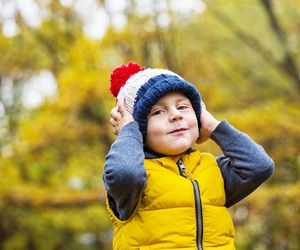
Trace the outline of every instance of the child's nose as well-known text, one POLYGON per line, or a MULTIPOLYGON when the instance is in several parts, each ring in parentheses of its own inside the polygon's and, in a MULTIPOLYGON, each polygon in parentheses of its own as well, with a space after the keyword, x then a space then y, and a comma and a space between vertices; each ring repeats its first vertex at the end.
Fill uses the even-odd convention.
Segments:
POLYGON ((174 110, 173 108, 170 112, 170 113, 169 117, 170 121, 174 121, 182 119, 182 115, 180 111, 176 108, 174 110))

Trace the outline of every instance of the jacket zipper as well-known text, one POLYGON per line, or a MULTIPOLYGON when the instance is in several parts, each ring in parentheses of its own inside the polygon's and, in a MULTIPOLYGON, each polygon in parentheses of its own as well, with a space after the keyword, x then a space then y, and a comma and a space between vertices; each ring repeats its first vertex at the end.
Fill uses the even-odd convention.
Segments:
POLYGON ((203 250, 202 244, 203 238, 203 224, 202 211, 202 207, 200 193, 200 189, 197 181, 192 179, 192 177, 188 171, 186 169, 182 161, 182 159, 180 159, 177 161, 177 165, 179 169, 180 175, 188 179, 192 182, 194 193, 195 202, 196 214, 197 234, 196 238, 198 250, 203 250))

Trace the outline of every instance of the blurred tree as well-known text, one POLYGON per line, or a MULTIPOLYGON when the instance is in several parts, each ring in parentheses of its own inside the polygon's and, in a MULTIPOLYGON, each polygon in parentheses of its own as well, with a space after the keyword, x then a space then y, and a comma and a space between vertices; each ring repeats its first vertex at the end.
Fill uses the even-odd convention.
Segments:
MULTIPOLYGON (((300 141, 299 68, 300 44, 299 40, 300 4, 292 0, 266 1, 220 1, 194 1, 194 5, 186 11, 176 6, 176 1, 171 0, 142 2, 134 0, 127 1, 115 12, 111 1, 96 1, 108 16, 109 24, 105 36, 100 40, 94 41, 84 36, 84 25, 73 4, 69 6, 63 5, 61 0, 35 1, 41 10, 48 10, 39 27, 29 26, 21 13, 17 11, 14 16, 20 32, 10 38, 0 34, 0 133, 1 143, 0 176, 6 177, 0 179, 0 249, 110 249, 111 226, 104 207, 104 191, 100 177, 105 155, 114 137, 106 121, 114 104, 109 92, 109 74, 112 68, 119 64, 134 60, 148 67, 165 67, 175 71, 197 85, 208 108, 220 119, 225 118, 237 127, 251 135, 256 141, 262 144, 275 160, 276 170, 273 178, 253 195, 236 205, 231 211, 237 226, 237 249, 297 249, 299 242, 298 236, 300 205, 297 199, 299 195, 300 163, 299 156, 300 141), (47 99, 42 106, 29 110, 22 105, 21 98, 24 87, 30 78, 45 69, 53 73, 58 85, 57 94, 54 99, 47 99), (116 16, 124 18, 124 27, 116 27, 114 23, 116 16), (1 103, 5 111, 1 118, 1 103)), ((211 142, 199 146, 202 151, 207 150, 217 154, 222 152, 211 142)))
MULTIPOLYGON (((82 25, 78 18, 72 9, 63 6, 57 1, 51 1, 48 6, 51 14, 43 23, 38 30, 29 26, 17 8, 14 14, 14 17, 20 31, 16 36, 10 38, 6 38, 1 34, 0 41, 1 39, 0 48, 1 55, 0 70, 0 89, 6 89, 7 91, 0 94, 0 100, 4 108, 7 122, 3 125, 6 129, 5 143, 9 143, 14 140, 14 135, 18 125, 20 117, 25 111, 22 106, 22 92, 28 80, 34 75, 43 69, 48 69, 56 76, 59 70, 66 66, 65 61, 66 54, 68 47, 75 41, 75 37, 81 33, 82 25), (7 97, 9 94, 10 98, 7 97)), ((5 140, 1 135, 0 140, 5 140)))
POLYGON ((73 9, 61 5, 59 1, 50 1, 47 7, 50 13, 38 28, 29 27, 23 17, 16 12, 16 19, 20 30, 16 36, 9 38, 1 36, 0 48, 2 57, 0 69, 1 75, 10 81, 1 81, 2 84, 12 84, 10 91, 14 99, 9 102, 10 106, 5 103, 7 93, 2 92, 1 99, 4 103, 5 113, 3 120, 14 120, 14 127, 1 123, 1 129, 8 132, 3 134, 2 150, 10 144, 12 153, 8 155, 3 152, 0 161, 0 175, 5 177, 0 179, 0 249, 104 249, 110 245, 105 235, 110 233, 110 225, 103 202, 104 194, 100 179, 99 166, 103 165, 103 156, 111 140, 106 132, 104 104, 106 94, 103 85, 99 85, 99 72, 103 71, 107 74, 106 70, 101 69, 99 49, 96 43, 85 39, 82 32, 82 24, 73 9), (21 102, 23 88, 29 79, 44 69, 52 72, 58 82, 58 92, 54 100, 47 100, 44 105, 33 110, 27 110, 21 102))
POLYGON ((270 25, 278 39, 282 47, 283 53, 284 53, 283 57, 283 61, 278 64, 286 71, 286 72, 291 78, 294 81, 298 88, 300 88, 300 83, 299 70, 294 59, 289 47, 286 34, 285 33, 280 24, 278 19, 275 14, 274 11, 273 5, 271 0, 261 0, 261 2, 263 6, 264 7, 269 20, 270 25))

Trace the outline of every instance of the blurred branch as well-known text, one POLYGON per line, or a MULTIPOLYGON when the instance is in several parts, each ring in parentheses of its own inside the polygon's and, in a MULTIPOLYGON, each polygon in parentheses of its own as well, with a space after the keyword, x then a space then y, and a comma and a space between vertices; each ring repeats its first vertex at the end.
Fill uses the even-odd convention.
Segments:
MULTIPOLYGON (((296 85, 299 91, 300 89, 300 81, 294 60, 293 59, 287 48, 287 43, 282 41, 281 43, 285 51, 285 55, 284 60, 280 62, 275 58, 270 50, 256 38, 246 33, 238 27, 236 23, 223 13, 211 8, 211 12, 214 14, 218 21, 219 21, 233 32, 237 38, 238 38, 246 45, 256 53, 260 55, 268 64, 272 66, 286 74, 296 85)), ((279 27, 277 21, 273 21, 271 22, 275 22, 276 27, 279 27)), ((281 37, 283 34, 281 28, 279 32, 281 37)), ((273 15, 272 20, 276 17, 273 15)), ((285 37, 283 41, 286 41, 285 37)), ((270 1, 266 0, 264 1, 270 1)))
POLYGON ((153 6, 155 25, 156 23, 155 28, 156 42, 157 42, 161 52, 162 56, 162 60, 166 65, 167 68, 179 74, 181 74, 179 67, 177 65, 178 62, 176 58, 176 54, 174 50, 176 49, 176 43, 175 41, 176 33, 173 22, 173 14, 171 10, 169 1, 167 1, 167 13, 171 20, 167 31, 166 32, 162 29, 161 29, 159 24, 158 22, 158 18, 161 13, 160 12, 157 8, 158 5, 157 0, 153 0, 153 6), (169 35, 169 39, 167 38, 169 35))
POLYGON ((50 207, 54 208, 73 207, 84 207, 89 206, 93 204, 104 204, 105 198, 105 194, 98 189, 84 190, 79 191, 75 190, 65 189, 57 189, 57 190, 38 187, 30 187, 26 186, 24 187, 16 187, 9 189, 0 191, 0 208, 4 204, 9 204, 14 206, 23 207, 50 207))
POLYGON ((283 30, 279 23, 278 19, 275 15, 272 2, 271 0, 261 0, 261 3, 263 6, 267 15, 271 27, 278 39, 283 49, 284 53, 284 58, 282 62, 281 61, 281 65, 297 86, 300 90, 300 79, 299 74, 296 63, 289 49, 287 40, 286 35, 283 30))
POLYGON ((235 35, 237 37, 245 44, 250 48, 257 53, 268 63, 272 65, 277 67, 278 65, 275 58, 270 50, 269 50, 262 44, 261 44, 259 40, 254 37, 249 35, 244 32, 237 26, 235 22, 232 21, 229 17, 222 13, 218 11, 214 10, 212 10, 213 14, 217 17, 217 19, 232 31, 235 35))
POLYGON ((24 82, 20 78, 16 77, 15 78, 11 77, 5 77, 1 76, 0 79, 0 100, 4 108, 6 118, 8 122, 4 129, 5 131, 5 141, 9 142, 13 139, 18 128, 21 115, 24 110, 22 103, 22 91, 24 86, 24 82), (10 93, 4 93, 3 90, 5 88, 10 88, 10 93), (9 96, 4 97, 5 94, 9 96), (3 79, 6 78, 6 80, 3 79))

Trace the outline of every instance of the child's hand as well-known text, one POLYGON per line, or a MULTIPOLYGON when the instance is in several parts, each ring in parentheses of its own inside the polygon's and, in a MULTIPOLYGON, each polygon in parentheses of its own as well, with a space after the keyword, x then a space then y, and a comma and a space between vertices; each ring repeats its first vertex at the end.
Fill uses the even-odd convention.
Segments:
POLYGON ((209 139, 210 137, 210 136, 217 126, 219 125, 220 121, 216 120, 207 110, 205 105, 204 102, 201 101, 201 105, 202 109, 200 119, 201 124, 201 128, 199 133, 199 137, 197 141, 198 144, 202 143, 209 139))
POLYGON ((115 135, 119 135, 118 134, 123 127, 130 122, 134 120, 132 116, 126 109, 123 103, 122 102, 118 102, 117 106, 112 109, 111 112, 111 117, 109 121, 110 123, 113 127, 113 132, 115 135))

